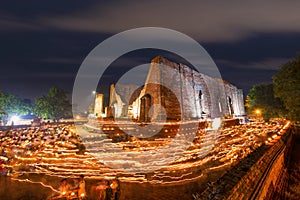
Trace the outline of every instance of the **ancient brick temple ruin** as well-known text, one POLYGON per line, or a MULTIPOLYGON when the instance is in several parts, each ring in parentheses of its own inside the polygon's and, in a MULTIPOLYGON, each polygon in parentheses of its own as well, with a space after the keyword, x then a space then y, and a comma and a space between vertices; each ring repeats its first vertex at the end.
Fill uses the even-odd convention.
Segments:
POLYGON ((221 79, 213 78, 201 73, 185 65, 172 62, 158 55, 152 60, 145 84, 141 87, 133 85, 111 85, 109 104, 105 109, 103 105, 104 99, 102 93, 96 96, 94 112, 96 116, 133 119, 146 122, 148 121, 173 120, 180 120, 201 119, 221 117, 228 117, 239 118, 245 115, 243 96, 242 90, 231 84, 221 79))

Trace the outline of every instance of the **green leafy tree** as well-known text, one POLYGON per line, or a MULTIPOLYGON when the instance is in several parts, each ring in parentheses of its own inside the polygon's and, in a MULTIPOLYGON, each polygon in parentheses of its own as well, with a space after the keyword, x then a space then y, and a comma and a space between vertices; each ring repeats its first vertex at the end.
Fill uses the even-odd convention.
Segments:
POLYGON ((6 114, 5 109, 5 103, 4 105, 5 99, 5 95, 0 89, 0 117, 6 114))
POLYGON ((21 98, 12 94, 2 92, 1 90, 0 92, 0 116, 4 122, 5 124, 9 119, 9 118, 13 116, 14 115, 26 115, 32 112, 32 106, 30 102, 31 101, 21 99, 21 98))
POLYGON ((43 118, 51 118, 51 112, 50 114, 51 109, 50 104, 49 104, 47 96, 45 96, 43 95, 42 97, 38 98, 35 100, 34 111, 35 114, 43 118))
POLYGON ((280 117, 284 117, 286 114, 286 110, 283 103, 280 98, 275 98, 274 95, 273 88, 273 84, 262 84, 254 86, 250 91, 249 94, 246 99, 247 109, 248 114, 250 114, 250 115, 254 113, 256 109, 260 109, 262 113, 261 113, 263 118, 268 121, 271 118, 280 117))
POLYGON ((291 119, 295 121, 299 121, 300 119, 300 56, 297 56, 295 59, 281 66, 281 68, 279 72, 275 75, 273 77, 274 88, 275 96, 280 98, 283 102, 288 111, 288 115, 291 119))
POLYGON ((58 120, 64 117, 68 117, 71 116, 71 105, 67 97, 67 93, 63 90, 59 88, 55 87, 51 87, 47 95, 43 95, 42 97, 36 99, 35 103, 34 112, 39 116, 43 118, 49 118, 54 120, 58 120))

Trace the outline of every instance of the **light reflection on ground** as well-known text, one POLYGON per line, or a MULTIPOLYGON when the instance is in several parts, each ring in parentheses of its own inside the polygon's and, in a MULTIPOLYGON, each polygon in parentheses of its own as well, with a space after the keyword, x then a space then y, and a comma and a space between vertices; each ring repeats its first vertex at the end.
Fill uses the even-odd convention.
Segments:
MULTIPOLYGON (((1 142, 1 171, 3 175, 11 176, 11 179, 39 184, 54 191, 58 191, 55 186, 47 184, 44 179, 40 180, 33 174, 42 174, 51 177, 68 177, 75 178, 82 174, 88 179, 112 179, 118 176, 120 181, 124 183, 176 184, 183 184, 189 181, 195 180, 211 172, 225 169, 238 162, 264 143, 270 145, 280 138, 289 124, 277 123, 268 124, 263 122, 233 126, 222 130, 216 139, 213 131, 201 130, 192 130, 197 132, 196 136, 193 141, 183 155, 167 166, 162 165, 160 170, 133 173, 126 169, 131 169, 136 163, 127 162, 124 156, 130 154, 134 156, 138 156, 140 152, 148 151, 151 156, 151 151, 155 151, 158 146, 169 144, 172 137, 158 138, 150 141, 137 139, 130 141, 121 141, 112 143, 110 139, 101 134, 97 137, 102 137, 103 141, 97 141, 103 144, 93 149, 89 152, 84 151, 80 138, 77 136, 75 126, 70 124, 48 125, 41 127, 31 127, 0 132, 1 142), (94 156, 103 150, 103 148, 98 148, 107 143, 112 149, 111 153, 105 152, 107 157, 103 157, 103 161, 107 162, 111 159, 119 161, 119 170, 107 167, 94 156), (214 146, 213 149, 209 148, 212 142, 214 146), (120 153, 116 155, 116 147, 120 153), (206 147, 209 152, 204 152, 206 147)), ((144 162, 150 167, 149 160, 145 159, 144 162)), ((168 132, 172 133, 172 126, 168 132)))

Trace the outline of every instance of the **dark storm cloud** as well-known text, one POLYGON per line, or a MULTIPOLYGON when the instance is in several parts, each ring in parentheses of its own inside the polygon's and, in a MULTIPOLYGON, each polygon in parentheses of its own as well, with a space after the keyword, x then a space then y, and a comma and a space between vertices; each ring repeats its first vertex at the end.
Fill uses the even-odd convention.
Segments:
POLYGON ((285 58, 267 58, 264 60, 257 61, 252 61, 248 63, 238 62, 227 60, 214 60, 219 64, 220 68, 222 66, 230 66, 235 68, 255 70, 272 70, 276 71, 279 70, 280 66, 285 63, 286 63, 291 59, 285 58))
POLYGON ((104 33, 115 33, 132 28, 147 26, 158 26, 170 28, 187 33, 199 41, 203 41, 207 42, 212 41, 233 41, 243 39, 261 32, 300 32, 300 26, 296 26, 300 18, 298 12, 300 5, 300 1, 290 1, 270 0, 264 1, 256 0, 244 2, 236 1, 191 1, 187 4, 180 1, 167 0, 162 2, 154 1, 131 1, 111 2, 83 1, 78 0, 70 2, 34 1, 27 1, 19 5, 12 2, 6 4, 1 10, 5 10, 8 14, 18 18, 2 20, 4 24, 9 24, 20 28, 29 27, 50 27, 64 30, 73 31, 104 33), (16 20, 27 16, 28 20, 16 20))
POLYGON ((255 0, 251 1, 194 1, 187 3, 180 1, 173 1, 169 0, 164 2, 152 1, 132 1, 120 3, 111 3, 106 5, 106 9, 101 5, 95 6, 88 10, 82 10, 70 16, 60 15, 41 18, 41 21, 54 27, 66 30, 73 30, 87 32, 108 32, 113 33, 132 28, 147 26, 158 26, 170 28, 187 33, 199 41, 211 42, 222 41, 231 41, 240 40, 251 36, 258 32, 300 32, 300 26, 296 26, 300 18, 298 13, 300 5, 300 1, 282 1, 278 0, 266 1, 255 0))
MULTIPOLYGON (((201 43, 216 62, 222 74, 223 78, 247 90, 255 83, 271 81, 271 77, 278 69, 281 64, 292 58, 299 49, 300 39, 299 32, 300 32, 298 8, 300 7, 300 1, 281 1, 277 0, 267 1, 191 1, 187 2, 166 0, 162 2, 144 1, 125 1, 115 2, 86 0, 58 1, 42 1, 38 0, 20 1, 14 0, 0 3, 0 65, 1 69, 0 78, 0 87, 27 96, 35 96, 48 89, 52 85, 59 85, 71 91, 76 73, 81 63, 90 51, 103 40, 116 33, 132 28, 148 26, 157 26, 173 29, 189 35, 201 43)), ((134 65, 148 62, 156 52, 147 54, 138 54, 121 59, 114 64, 118 71, 125 71, 134 65)), ((105 75, 107 79, 117 71, 111 68, 109 73, 105 75)), ((177 61, 172 55, 168 55, 172 60, 177 61)))
POLYGON ((11 0, 7 1, 1 1, 0 5, 1 15, 10 15, 24 20, 28 20, 40 17, 41 16, 57 14, 67 14, 72 12, 81 11, 79 10, 87 9, 93 5, 101 3, 101 1, 88 0, 82 1, 83 0, 61 1, 51 1, 29 0, 23 1, 15 0, 11 0))
POLYGON ((35 31, 44 30, 48 28, 47 24, 43 23, 38 20, 40 17, 45 16, 49 17, 53 15, 65 14, 69 14, 78 10, 86 9, 90 6, 92 6, 95 2, 88 0, 83 1, 79 0, 65 1, 51 1, 29 0, 23 1, 13 0, 8 1, 0 1, 0 31, 4 31, 8 32, 13 31, 35 31))

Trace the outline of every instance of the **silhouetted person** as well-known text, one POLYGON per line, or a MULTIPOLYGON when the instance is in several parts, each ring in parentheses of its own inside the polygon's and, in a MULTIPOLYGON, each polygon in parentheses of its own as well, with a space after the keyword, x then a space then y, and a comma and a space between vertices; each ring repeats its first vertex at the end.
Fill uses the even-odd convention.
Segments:
POLYGON ((111 200, 112 198, 112 188, 110 187, 110 183, 107 179, 106 182, 106 189, 105 190, 106 196, 105 200, 111 200))
POLYGON ((59 187, 60 196, 64 196, 62 197, 68 196, 68 195, 70 191, 70 185, 67 180, 68 179, 64 179, 60 181, 62 182, 61 183, 59 187))
POLYGON ((118 179, 117 178, 112 180, 110 185, 112 190, 112 195, 111 200, 118 200, 120 197, 120 183, 118 179))
POLYGON ((105 182, 103 179, 102 181, 97 183, 97 186, 95 190, 96 190, 97 196, 96 200, 106 200, 106 187, 107 187, 105 182))
POLYGON ((78 186, 78 195, 79 199, 83 199, 86 198, 86 194, 85 185, 84 175, 80 175, 78 186))

